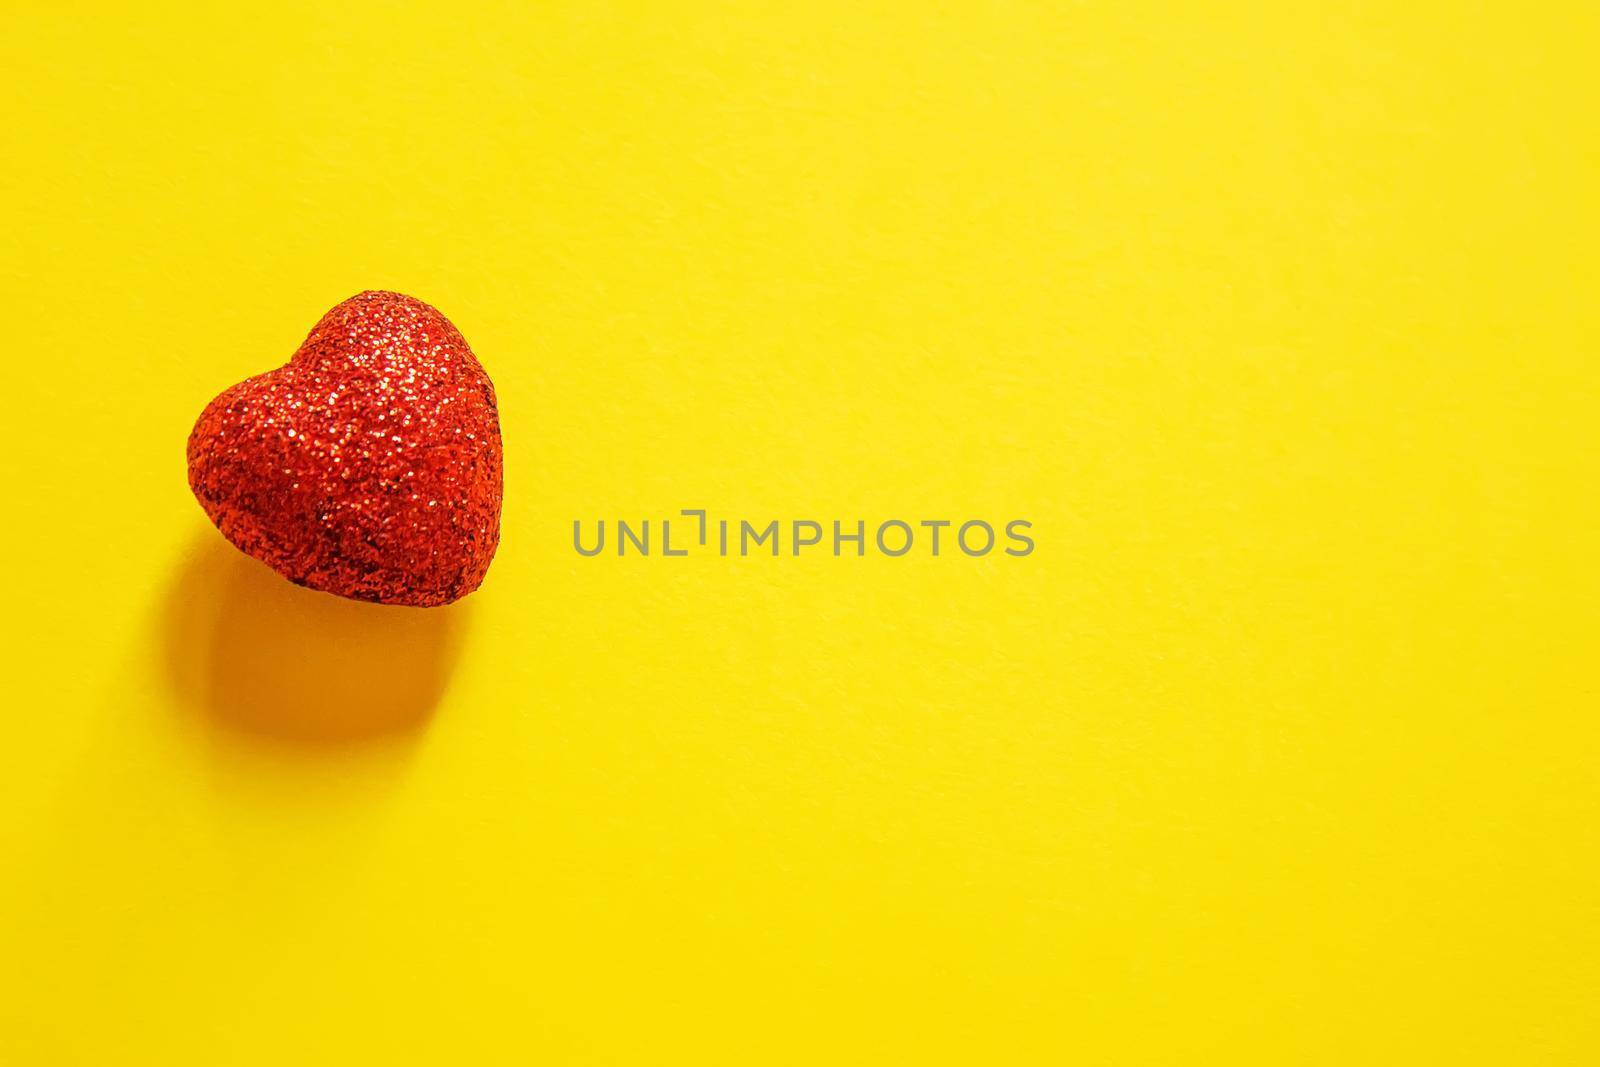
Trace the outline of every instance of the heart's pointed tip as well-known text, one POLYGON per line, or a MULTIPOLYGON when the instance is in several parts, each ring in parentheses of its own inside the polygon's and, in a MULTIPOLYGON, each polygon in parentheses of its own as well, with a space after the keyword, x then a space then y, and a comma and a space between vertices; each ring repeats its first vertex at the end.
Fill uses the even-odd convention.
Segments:
POLYGON ((443 606, 478 589, 498 546, 503 486, 503 453, 494 388, 462 336, 436 308, 403 293, 369 289, 339 304, 323 316, 289 364, 231 386, 206 406, 188 437, 189 485, 208 516, 231 543, 295 583, 350 599, 405 606, 443 606))

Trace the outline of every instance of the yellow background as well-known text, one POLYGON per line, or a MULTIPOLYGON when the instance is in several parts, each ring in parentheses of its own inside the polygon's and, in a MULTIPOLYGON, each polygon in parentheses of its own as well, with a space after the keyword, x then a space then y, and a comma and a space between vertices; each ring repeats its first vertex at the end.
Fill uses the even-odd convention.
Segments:
POLYGON ((0 783, 0 1060, 7 1064, 584 1063, 1579 1064, 1600 1060, 1597 589, 1596 17, 1590 4, 441 4, 83 5, 10 2, 0 23, 6 687, 0 783), (223 386, 284 361, 323 310, 362 288, 396 288, 437 304, 461 328, 499 385, 507 451, 505 541, 481 593, 442 613, 373 608, 293 589, 222 543, 185 487, 184 441, 196 413, 223 386), (655 518, 697 505, 729 517, 1032 519, 1039 548, 1030 558, 579 559, 569 545, 572 518, 655 518))

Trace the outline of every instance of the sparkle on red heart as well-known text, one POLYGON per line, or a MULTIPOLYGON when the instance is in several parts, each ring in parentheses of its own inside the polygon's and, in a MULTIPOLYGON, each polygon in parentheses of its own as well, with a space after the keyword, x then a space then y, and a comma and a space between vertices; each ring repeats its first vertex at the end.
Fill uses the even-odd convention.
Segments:
POLYGON ((287 365, 236 384, 214 399, 201 414, 188 441, 189 484, 210 518, 233 544, 298 584, 360 600, 419 606, 446 605, 479 586, 498 545, 502 491, 502 446, 493 385, 457 329, 430 305, 397 293, 368 291, 337 305, 320 320, 287 365))

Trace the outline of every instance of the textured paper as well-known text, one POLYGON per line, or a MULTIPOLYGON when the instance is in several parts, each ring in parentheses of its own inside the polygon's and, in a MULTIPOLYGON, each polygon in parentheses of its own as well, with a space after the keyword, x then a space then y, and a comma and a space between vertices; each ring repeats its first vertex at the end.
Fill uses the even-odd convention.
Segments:
POLYGON ((12 4, 1 18, 5 517, 7 694, 0 762, 0 1059, 9 1064, 1591 1064, 1599 1057, 1596 859, 1596 242, 1595 14, 1581 4, 288 4, 235 6, 12 4), (209 396, 288 357, 322 310, 364 288, 397 288, 435 304, 462 329, 500 387, 506 448, 505 542, 481 592, 444 613, 375 610, 292 589, 221 542, 184 485, 184 435, 209 396), (695 506, 738 519, 1031 519, 1032 557, 582 559, 570 546, 572 520, 655 520, 695 506))

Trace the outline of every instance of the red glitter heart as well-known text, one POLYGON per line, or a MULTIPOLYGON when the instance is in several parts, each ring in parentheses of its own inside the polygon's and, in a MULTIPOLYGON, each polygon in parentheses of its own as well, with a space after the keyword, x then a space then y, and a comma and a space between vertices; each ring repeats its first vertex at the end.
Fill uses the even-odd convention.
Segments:
POLYGON ((448 604, 479 587, 498 545, 502 494, 502 447, 494 387, 458 330, 433 307, 399 293, 368 291, 346 300, 322 317, 287 365, 232 386, 207 405, 190 435, 187 451, 190 487, 212 521, 234 545, 296 583, 357 600, 419 606, 448 604))

